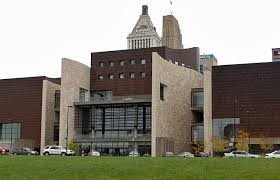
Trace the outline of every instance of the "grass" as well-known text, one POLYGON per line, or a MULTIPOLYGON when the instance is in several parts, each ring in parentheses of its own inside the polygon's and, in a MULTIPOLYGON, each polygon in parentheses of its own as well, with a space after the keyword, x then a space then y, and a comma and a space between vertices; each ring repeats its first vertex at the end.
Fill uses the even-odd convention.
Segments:
POLYGON ((280 179, 280 159, 247 159, 203 158, 172 158, 128 157, 69 157, 15 156, 0 156, 0 179, 37 179, 64 179, 68 180, 75 179, 79 180, 88 179, 130 179, 134 180, 141 179, 159 179, 157 180, 170 179, 174 180, 181 179, 259 179, 263 180, 268 179, 280 179))

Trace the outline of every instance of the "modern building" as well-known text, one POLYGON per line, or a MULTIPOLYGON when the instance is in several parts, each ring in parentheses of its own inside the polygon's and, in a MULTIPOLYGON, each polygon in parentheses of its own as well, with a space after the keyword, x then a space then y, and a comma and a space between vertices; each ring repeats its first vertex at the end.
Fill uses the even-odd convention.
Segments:
POLYGON ((200 61, 199 70, 202 74, 205 70, 210 70, 208 71, 212 72, 212 68, 213 66, 217 66, 218 64, 218 62, 216 58, 213 54, 202 54, 204 55, 200 55, 200 61))
POLYGON ((0 115, 0 146, 12 147, 15 146, 27 146, 34 149, 39 150, 42 142, 48 143, 52 143, 58 142, 59 117, 57 113, 59 114, 59 101, 56 101, 57 91, 60 85, 60 79, 55 79, 44 77, 30 77, 32 78, 0 79, 0 108, 1 106, 0 115), (48 118, 48 123, 43 125, 43 122, 48 118), (41 136, 41 134, 46 134, 46 136, 41 136), (49 87, 53 86, 53 88, 49 87))

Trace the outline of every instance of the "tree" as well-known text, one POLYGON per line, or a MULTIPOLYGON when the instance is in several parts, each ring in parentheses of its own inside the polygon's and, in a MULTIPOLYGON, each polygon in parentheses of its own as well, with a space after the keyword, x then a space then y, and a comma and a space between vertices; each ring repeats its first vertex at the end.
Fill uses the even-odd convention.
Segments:
POLYGON ((265 153, 269 151, 274 149, 274 145, 270 142, 269 143, 269 139, 267 138, 262 134, 260 134, 257 139, 257 144, 261 145, 260 146, 260 150, 264 152, 265 153))
POLYGON ((80 153, 80 148, 78 144, 73 142, 73 141, 68 144, 69 149, 75 151, 76 155, 79 155, 80 153))
POLYGON ((211 141, 212 141, 213 151, 215 153, 216 153, 220 154, 224 152, 228 146, 229 142, 228 140, 221 138, 217 137, 213 137, 211 141))
POLYGON ((195 152, 203 152, 204 150, 204 145, 203 141, 197 141, 193 143, 192 146, 192 150, 195 152))
POLYGON ((240 130, 237 132, 236 139, 236 148, 237 150, 248 151, 249 138, 249 134, 244 130, 240 130))

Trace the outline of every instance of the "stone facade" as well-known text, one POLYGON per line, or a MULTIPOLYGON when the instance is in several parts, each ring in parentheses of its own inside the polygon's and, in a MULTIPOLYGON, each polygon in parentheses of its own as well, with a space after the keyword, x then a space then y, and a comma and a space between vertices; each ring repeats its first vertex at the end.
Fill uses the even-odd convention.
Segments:
POLYGON ((204 71, 204 111, 204 151, 210 154, 214 154, 212 152, 212 74, 210 71, 206 70, 207 71, 204 71))
POLYGON ((90 94, 90 68, 87 66, 78 62, 69 59, 63 58, 62 60, 61 89, 60 112, 60 121, 59 140, 59 144, 64 146, 66 145, 67 129, 67 120, 68 122, 68 142, 72 141, 75 134, 74 131, 74 113, 73 102, 79 102, 80 88, 86 90, 86 99, 84 100, 89 100, 90 94))
POLYGON ((183 49, 182 39, 182 35, 180 29, 179 24, 176 18, 172 15, 166 15, 168 16, 163 16, 163 20, 162 37, 162 45, 174 49, 183 49))
POLYGON ((191 88, 202 88, 203 84, 203 76, 197 71, 177 65, 165 60, 156 53, 154 52, 152 56, 152 156, 161 156, 166 151, 171 151, 175 153, 183 151, 191 151, 191 123, 194 117, 194 116, 191 110, 191 88), (162 86, 164 90, 163 102, 160 97, 160 87, 162 86))
POLYGON ((41 146, 40 144, 41 155, 44 146, 53 144, 54 127, 55 117, 55 92, 56 90, 60 90, 60 85, 49 81, 47 80, 43 80, 42 99, 42 109, 41 128, 41 146))

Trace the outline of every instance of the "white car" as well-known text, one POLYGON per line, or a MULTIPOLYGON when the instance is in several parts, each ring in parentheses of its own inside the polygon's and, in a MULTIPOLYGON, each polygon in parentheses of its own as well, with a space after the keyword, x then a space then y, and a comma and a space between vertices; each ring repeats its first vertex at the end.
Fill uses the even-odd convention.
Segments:
POLYGON ((274 151, 274 152, 266 154, 265 158, 280 158, 280 151, 274 151))
POLYGON ((63 156, 68 155, 75 155, 75 152, 69 149, 68 149, 66 154, 66 149, 64 147, 55 145, 50 145, 52 146, 45 146, 43 150, 43 154, 47 156, 48 155, 59 155, 63 156))
POLYGON ((137 151, 133 150, 135 151, 131 151, 129 154, 129 156, 134 157, 138 157, 140 155, 137 151))
POLYGON ((188 152, 182 152, 178 154, 177 157, 194 157, 194 155, 192 153, 188 152))
POLYGON ((229 153, 224 153, 224 156, 227 157, 231 158, 233 157, 237 157, 241 158, 245 157, 250 158, 258 158, 261 156, 257 155, 251 154, 245 151, 233 151, 229 153))
POLYGON ((92 156, 100 156, 100 153, 97 151, 94 150, 92 151, 87 155, 92 156))

